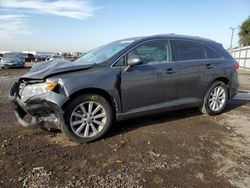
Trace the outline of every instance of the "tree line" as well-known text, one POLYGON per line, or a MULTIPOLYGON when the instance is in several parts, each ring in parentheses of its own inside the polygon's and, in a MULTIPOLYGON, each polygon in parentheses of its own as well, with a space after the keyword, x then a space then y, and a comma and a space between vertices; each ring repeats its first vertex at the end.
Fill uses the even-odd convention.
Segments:
POLYGON ((239 34, 238 32, 239 37, 239 41, 240 45, 247 46, 249 46, 250 44, 250 16, 241 24, 239 34))

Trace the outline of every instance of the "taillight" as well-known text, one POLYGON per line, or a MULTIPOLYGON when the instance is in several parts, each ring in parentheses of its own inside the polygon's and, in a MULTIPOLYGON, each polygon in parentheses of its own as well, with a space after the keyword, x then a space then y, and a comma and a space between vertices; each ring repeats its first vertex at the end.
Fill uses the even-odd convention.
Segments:
POLYGON ((234 63, 233 66, 234 70, 240 69, 239 68, 239 63, 234 63))

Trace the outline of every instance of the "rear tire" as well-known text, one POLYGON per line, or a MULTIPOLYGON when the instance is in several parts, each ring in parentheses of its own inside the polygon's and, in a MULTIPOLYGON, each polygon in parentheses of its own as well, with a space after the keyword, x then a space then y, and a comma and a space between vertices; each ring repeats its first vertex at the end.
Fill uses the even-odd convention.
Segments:
POLYGON ((113 113, 110 105, 105 98, 99 95, 93 94, 86 94, 79 96, 74 99, 66 106, 66 110, 64 118, 65 118, 65 123, 62 127, 62 130, 65 135, 72 140, 78 143, 85 143, 97 140, 101 137, 108 131, 111 126, 113 117, 113 113))
POLYGON ((202 113, 210 115, 217 115, 221 113, 225 109, 228 99, 228 89, 225 83, 221 81, 214 81, 208 90, 204 98, 203 104, 201 108, 200 109, 202 113))

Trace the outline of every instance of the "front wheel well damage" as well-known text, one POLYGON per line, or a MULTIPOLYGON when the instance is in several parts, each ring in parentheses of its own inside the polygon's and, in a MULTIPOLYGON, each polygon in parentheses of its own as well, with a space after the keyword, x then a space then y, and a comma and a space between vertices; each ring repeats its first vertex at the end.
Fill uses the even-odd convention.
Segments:
POLYGON ((76 92, 69 96, 70 99, 65 103, 62 107, 65 112, 66 109, 68 104, 75 98, 81 95, 88 94, 94 94, 99 95, 105 98, 110 105, 112 110, 115 115, 117 111, 117 105, 113 97, 106 91, 102 89, 96 88, 86 88, 88 89, 83 89, 76 92))

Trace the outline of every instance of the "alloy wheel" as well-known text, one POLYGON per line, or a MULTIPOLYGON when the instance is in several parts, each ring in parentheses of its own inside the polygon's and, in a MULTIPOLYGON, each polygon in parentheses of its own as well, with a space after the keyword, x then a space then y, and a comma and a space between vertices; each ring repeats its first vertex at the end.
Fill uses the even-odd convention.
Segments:
POLYGON ((209 106, 212 111, 216 112, 222 109, 225 103, 226 99, 226 92, 224 88, 220 86, 218 86, 214 88, 211 92, 209 96, 208 103, 209 106))
POLYGON ((106 122, 107 117, 106 116, 106 112, 104 108, 100 103, 93 101, 87 101, 83 103, 82 103, 75 107, 71 114, 70 121, 70 126, 73 132, 78 136, 84 138, 89 138, 95 136, 103 129, 106 122))

